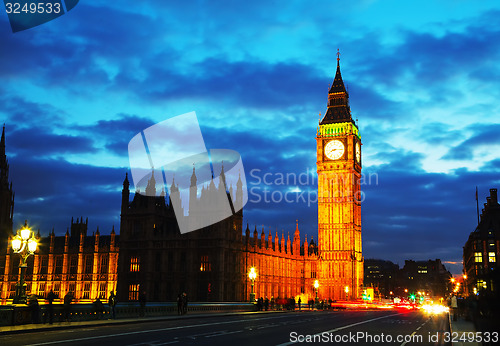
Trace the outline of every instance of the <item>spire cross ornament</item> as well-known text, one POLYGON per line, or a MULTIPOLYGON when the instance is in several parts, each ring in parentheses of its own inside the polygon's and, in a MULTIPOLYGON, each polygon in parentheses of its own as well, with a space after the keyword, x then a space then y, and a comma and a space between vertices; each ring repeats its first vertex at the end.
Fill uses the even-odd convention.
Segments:
POLYGON ((338 63, 340 59, 340 53, 338 48, 337 50, 337 54, 336 52, 337 58, 338 63))

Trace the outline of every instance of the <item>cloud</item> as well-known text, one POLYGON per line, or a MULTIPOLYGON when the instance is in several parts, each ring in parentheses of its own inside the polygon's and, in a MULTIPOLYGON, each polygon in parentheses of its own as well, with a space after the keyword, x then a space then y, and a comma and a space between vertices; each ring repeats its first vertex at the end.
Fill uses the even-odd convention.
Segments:
POLYGON ((135 115, 125 114, 118 114, 116 118, 109 120, 100 120, 90 125, 85 125, 73 127, 83 136, 89 136, 100 141, 104 141, 104 148, 118 155, 124 156, 128 156, 128 143, 134 136, 154 124, 153 120, 135 115))
POLYGON ((496 159, 488 162, 481 167, 481 170, 484 171, 491 171, 496 172, 500 171, 500 159, 496 159))
POLYGON ((476 222, 475 209, 475 186, 479 184, 480 200, 484 199, 483 195, 489 188, 498 186, 498 175, 492 172, 470 172, 464 169, 453 174, 415 172, 411 170, 405 171, 387 164, 387 166, 381 166, 378 175, 378 184, 365 185, 361 187, 367 196, 362 206, 363 240, 365 244, 379 243, 377 247, 364 247, 365 256, 387 258, 386 254, 391 253, 391 259, 411 258, 415 259, 444 258, 456 260, 461 257, 462 248, 470 233, 474 230, 476 222))
POLYGON ((467 132, 473 134, 469 138, 458 145, 450 149, 442 158, 448 160, 472 160, 474 157, 474 150, 484 146, 499 145, 500 143, 500 124, 487 124, 489 125, 480 124, 467 127, 467 132))
POLYGON ((65 229, 71 216, 80 216, 89 217, 93 225, 98 225, 103 229, 110 229, 113 224, 118 225, 121 196, 120 191, 124 174, 127 170, 123 168, 115 168, 97 167, 90 165, 81 165, 73 164, 61 159, 47 159, 33 158, 27 159, 20 155, 9 159, 10 163, 10 174, 16 196, 15 203, 15 220, 27 220, 41 228, 42 232, 46 232, 55 226, 55 233, 61 234, 65 229))
POLYGON ((31 128, 29 129, 22 129, 10 131, 9 136, 9 141, 10 149, 15 151, 17 155, 24 155, 28 153, 35 157, 50 157, 54 155, 65 154, 91 153, 96 151, 92 144, 92 140, 89 138, 65 135, 61 135, 44 132, 44 128, 31 128))
POLYGON ((32 126, 48 128, 58 126, 62 124, 64 119, 65 111, 47 102, 43 103, 34 102, 30 100, 28 95, 15 95, 7 89, 0 87, 0 113, 7 124, 13 124, 17 128, 28 128, 32 126))

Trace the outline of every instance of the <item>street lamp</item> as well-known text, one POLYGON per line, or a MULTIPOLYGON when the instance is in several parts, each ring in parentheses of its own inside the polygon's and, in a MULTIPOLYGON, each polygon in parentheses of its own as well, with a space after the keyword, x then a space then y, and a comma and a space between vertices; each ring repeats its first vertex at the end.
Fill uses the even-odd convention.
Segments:
POLYGON ((318 304, 319 302, 318 294, 319 282, 320 281, 316 280, 314 282, 315 293, 316 291, 315 303, 318 304))
POLYGON ((464 292, 465 296, 468 296, 468 290, 467 279, 467 275, 465 274, 463 274, 463 280, 464 288, 464 292))
POLYGON ((26 262, 29 255, 33 255, 36 250, 37 246, 37 241, 34 233, 28 226, 26 220, 22 229, 17 231, 17 233, 12 240, 12 246, 14 253, 19 253, 21 258, 20 266, 20 276, 19 281, 16 285, 16 289, 15 296, 13 300, 13 304, 26 304, 26 283, 24 282, 24 278, 27 266, 26 262))
POLYGON ((251 289, 250 298, 250 302, 254 302, 255 300, 254 286, 254 282, 257 276, 257 274, 255 268, 256 267, 251 267, 248 275, 250 280, 251 280, 251 289))
POLYGON ((344 290, 346 294, 346 300, 348 300, 349 286, 345 286, 344 290))

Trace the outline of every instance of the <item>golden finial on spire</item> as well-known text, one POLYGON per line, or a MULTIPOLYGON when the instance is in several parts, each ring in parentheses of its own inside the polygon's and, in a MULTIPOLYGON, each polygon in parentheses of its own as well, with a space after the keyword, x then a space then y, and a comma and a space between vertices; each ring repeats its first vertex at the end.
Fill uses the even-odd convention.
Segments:
POLYGON ((337 55, 336 53, 337 57, 337 62, 339 62, 340 58, 340 52, 338 47, 337 51, 337 55))

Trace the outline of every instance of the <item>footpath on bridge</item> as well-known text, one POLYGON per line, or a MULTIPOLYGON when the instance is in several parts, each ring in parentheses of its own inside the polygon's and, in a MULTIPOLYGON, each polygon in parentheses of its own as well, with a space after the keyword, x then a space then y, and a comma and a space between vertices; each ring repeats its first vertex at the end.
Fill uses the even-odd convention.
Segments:
MULTIPOLYGON (((455 333, 457 333, 455 338, 459 341, 461 336, 465 333, 465 337, 470 333, 474 333, 469 335, 473 336, 471 340, 477 335, 475 327, 473 321, 468 321, 462 316, 458 317, 456 321, 454 321, 449 314, 450 320, 450 326, 451 338, 453 338, 455 333)), ((452 346, 478 346, 482 343, 474 342, 467 342, 460 341, 456 342, 452 342, 452 346)))

